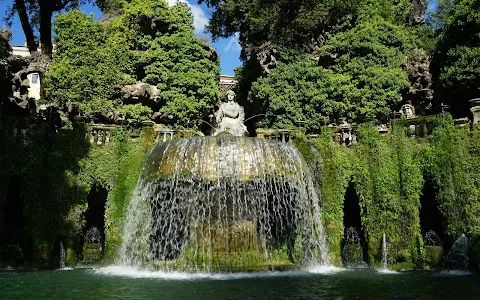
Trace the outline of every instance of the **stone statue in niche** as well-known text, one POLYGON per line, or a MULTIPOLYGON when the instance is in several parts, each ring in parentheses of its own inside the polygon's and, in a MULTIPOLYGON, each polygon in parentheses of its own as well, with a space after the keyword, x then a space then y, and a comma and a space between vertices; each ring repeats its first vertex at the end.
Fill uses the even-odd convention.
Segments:
POLYGON ((415 118, 415 109, 413 105, 409 103, 407 103, 401 107, 400 112, 403 115, 401 116, 406 116, 407 119, 415 118))
POLYGON ((235 100, 235 94, 233 91, 229 90, 226 95, 226 102, 223 103, 215 114, 216 121, 217 127, 215 130, 214 136, 223 133, 228 133, 234 136, 245 136, 248 132, 246 126, 243 124, 245 115, 244 112, 244 108, 238 104, 235 100))

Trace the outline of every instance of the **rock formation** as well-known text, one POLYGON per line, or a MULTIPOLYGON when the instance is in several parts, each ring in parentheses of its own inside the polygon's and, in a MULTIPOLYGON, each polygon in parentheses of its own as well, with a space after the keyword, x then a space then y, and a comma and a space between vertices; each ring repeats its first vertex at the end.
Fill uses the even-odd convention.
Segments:
POLYGON ((416 49, 409 55, 406 66, 406 72, 408 76, 408 79, 411 85, 407 97, 407 101, 413 105, 415 109, 415 114, 421 116, 431 113, 432 106, 431 102, 433 98, 432 80, 432 76, 430 72, 430 58, 424 50, 420 49, 416 49))
POLYGON ((425 22, 425 18, 424 18, 428 5, 426 0, 412 0, 411 5, 412 3, 412 8, 410 13, 409 20, 410 24, 413 25, 423 24, 425 22))
POLYGON ((138 103, 151 104, 150 102, 158 103, 160 100, 159 92, 157 87, 152 85, 140 82, 135 83, 137 84, 131 85, 127 85, 122 88, 123 99, 126 104, 138 103))

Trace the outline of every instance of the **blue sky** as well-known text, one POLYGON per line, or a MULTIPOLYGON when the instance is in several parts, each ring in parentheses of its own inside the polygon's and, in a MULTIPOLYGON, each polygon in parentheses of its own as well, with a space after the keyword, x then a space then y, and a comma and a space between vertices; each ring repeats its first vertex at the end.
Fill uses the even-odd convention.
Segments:
MULTIPOLYGON (((241 65, 239 58, 241 48, 238 42, 238 35, 227 39, 221 39, 212 44, 217 50, 220 56, 221 64, 221 73, 223 74, 234 75, 233 69, 241 65)), ((211 13, 211 10, 203 4, 199 5, 197 4, 196 0, 166 0, 169 4, 173 5, 176 1, 187 2, 191 7, 194 18, 194 24, 197 35, 198 34, 208 35, 204 32, 204 27, 207 23, 211 13)), ((13 35, 11 43, 14 45, 23 45, 25 38, 24 34, 17 16, 16 16, 12 25, 13 35)), ((93 13, 98 18, 102 16, 102 12, 95 6, 91 4, 86 4, 80 8, 87 13, 93 13)), ((0 16, 5 16, 4 15, 8 7, 13 1, 9 0, 0 0, 0 16)), ((431 0, 429 3, 429 11, 433 10, 436 6, 436 0, 431 0)), ((2 17, 0 24, 0 28, 5 26, 5 24, 2 17)))
MULTIPOLYGON (((221 66, 221 73, 223 74, 234 75, 233 69, 241 65, 239 58, 241 48, 238 42, 238 37, 236 36, 226 39, 221 39, 212 44, 217 50, 220 56, 221 66)), ((194 22, 195 30, 197 35, 207 35, 204 31, 204 27, 207 23, 210 16, 211 10, 204 5, 198 5, 196 0, 178 0, 182 2, 188 2, 194 16, 194 22)), ((20 21, 16 15, 12 27, 13 34, 11 42, 12 45, 23 45, 25 40, 25 36, 21 27, 20 21)), ((8 0, 0 0, 0 28, 5 27, 4 17, 9 5, 14 1, 8 0)), ((91 4, 85 4, 80 8, 88 14, 93 13, 96 18, 102 17, 102 12, 95 6, 91 4)), ((173 5, 177 0, 166 0, 169 4, 173 5)))

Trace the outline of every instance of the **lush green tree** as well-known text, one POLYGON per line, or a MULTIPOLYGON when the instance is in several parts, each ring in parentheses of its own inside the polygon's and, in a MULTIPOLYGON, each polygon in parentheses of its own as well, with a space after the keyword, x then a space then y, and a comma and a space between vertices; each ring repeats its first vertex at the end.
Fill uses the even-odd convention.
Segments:
POLYGON ((95 119, 113 112, 113 110, 121 104, 119 91, 115 87, 119 85, 136 82, 131 78, 125 75, 132 71, 130 60, 132 56, 127 43, 119 41, 106 24, 94 21, 92 16, 87 16, 79 10, 75 10, 66 14, 58 14, 55 21, 55 34, 56 49, 54 60, 45 76, 45 94, 47 99, 68 110, 78 114, 88 119, 95 119))
POLYGON ((54 56, 55 60, 45 78, 46 98, 74 112, 93 120, 124 118, 128 124, 135 124, 145 120, 147 114, 153 111, 158 115, 169 116, 179 126, 192 126, 193 122, 206 116, 217 102, 219 68, 216 52, 194 35, 191 13, 185 3, 169 7, 165 1, 137 1, 124 2, 118 15, 107 22, 99 22, 79 11, 58 15, 55 23, 57 48, 54 56), (140 81, 158 87, 159 101, 141 102, 149 108, 141 108, 139 103, 125 102, 120 87, 140 81))
POLYGON ((409 85, 405 71, 403 67, 406 59, 406 53, 414 46, 409 37, 409 32, 401 25, 396 25, 380 17, 380 15, 361 22, 352 29, 334 34, 327 35, 326 45, 320 49, 326 52, 332 53, 336 56, 333 67, 333 71, 350 76, 354 87, 348 94, 350 105, 346 117, 356 121, 361 121, 368 117, 374 117, 379 120, 384 121, 389 118, 402 99, 402 95, 409 85))
POLYGON ((478 88, 480 88, 480 1, 476 0, 447 0, 439 2, 438 9, 434 15, 434 19, 439 37, 434 58, 434 77, 436 80, 436 88, 439 101, 446 102, 452 106, 452 112, 456 115, 466 115, 468 111, 467 101, 480 95, 478 88))
POLYGON ((124 7, 124 14, 118 20, 118 26, 122 27, 126 24, 133 29, 132 34, 137 37, 134 42, 137 50, 134 65, 137 78, 143 82, 157 86, 163 103, 160 112, 164 114, 172 115, 179 125, 192 126, 194 122, 207 116, 218 101, 219 62, 215 50, 199 38, 195 37, 190 10, 186 5, 181 3, 169 8, 166 2, 144 1, 134 1, 124 7), (154 30, 146 26, 148 21, 156 25, 154 30))
POLYGON ((267 127, 288 128, 303 126, 309 129, 315 129, 326 124, 330 119, 335 120, 344 115, 350 107, 349 98, 350 91, 354 89, 350 76, 336 73, 319 66, 313 61, 306 60, 294 63, 281 65, 272 71, 268 76, 264 77, 253 83, 249 96, 249 102, 263 105, 262 109, 265 113, 265 117, 259 125, 267 127))
POLYGON ((69 10, 89 1, 87 0, 13 0, 9 11, 7 11, 7 19, 10 23, 13 17, 16 13, 20 20, 26 39, 28 48, 32 53, 37 51, 36 31, 40 36, 40 41, 43 53, 51 57, 53 51, 52 36, 52 18, 54 13, 64 10, 69 10))
POLYGON ((292 1, 284 0, 277 1, 255 0, 200 0, 214 9, 208 28, 214 39, 221 37, 228 37, 240 32, 239 38, 242 45, 247 48, 258 47, 269 41, 275 45, 290 48, 300 48, 313 50, 312 46, 322 45, 324 34, 341 24, 354 22, 360 16, 369 16, 377 14, 391 21, 405 22, 411 9, 411 2, 407 0, 365 0, 357 1, 329 0, 325 1, 309 0, 292 1))
POLYGON ((327 34, 326 44, 319 50, 324 53, 330 53, 334 60, 329 70, 310 60, 281 65, 267 76, 253 83, 249 97, 250 103, 261 104, 266 115, 265 126, 286 127, 297 126, 302 123, 306 123, 308 129, 313 129, 322 125, 329 120, 335 123, 341 117, 360 122, 372 117, 384 121, 391 117, 402 99, 402 95, 409 85, 405 71, 403 67, 406 59, 406 54, 412 46, 408 32, 403 26, 396 25, 378 16, 361 22, 351 29, 333 34, 327 34))

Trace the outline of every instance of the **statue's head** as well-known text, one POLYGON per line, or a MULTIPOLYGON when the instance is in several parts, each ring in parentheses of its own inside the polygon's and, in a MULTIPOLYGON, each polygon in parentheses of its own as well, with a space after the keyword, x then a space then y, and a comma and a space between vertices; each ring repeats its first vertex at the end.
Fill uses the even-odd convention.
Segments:
POLYGON ((407 118, 411 118, 415 117, 415 110, 414 106, 409 103, 406 103, 408 104, 403 105, 401 109, 401 113, 407 117, 407 118))
POLYGON ((227 90, 226 97, 227 101, 234 101, 235 97, 236 97, 235 93, 231 90, 229 90, 228 92, 227 90))

